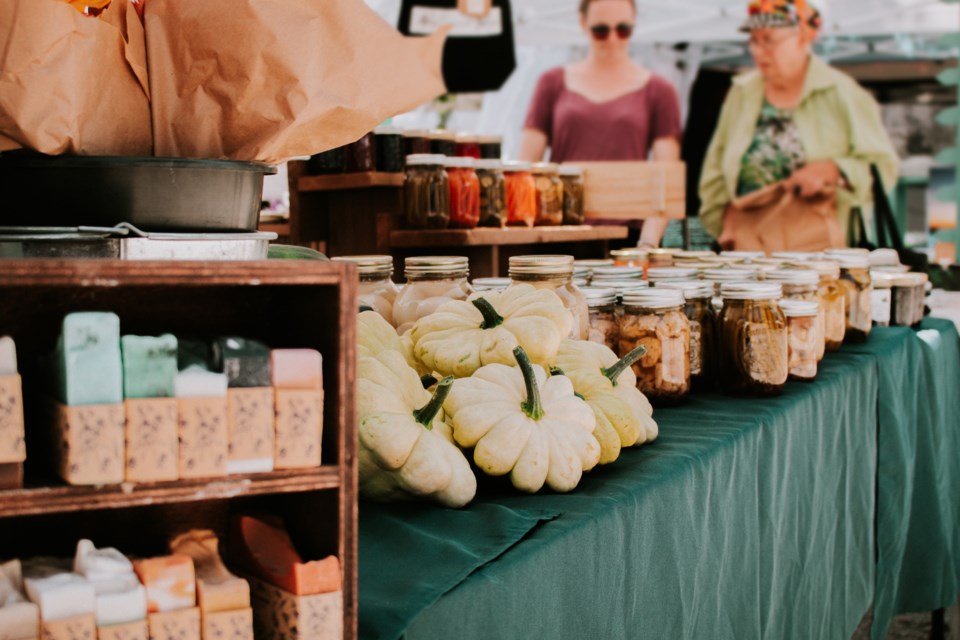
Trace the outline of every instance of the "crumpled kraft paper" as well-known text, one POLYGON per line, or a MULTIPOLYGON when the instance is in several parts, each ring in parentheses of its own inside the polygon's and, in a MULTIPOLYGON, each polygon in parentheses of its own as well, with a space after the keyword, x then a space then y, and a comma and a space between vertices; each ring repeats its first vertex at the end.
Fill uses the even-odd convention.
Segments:
POLYGON ((61 0, 0 0, 0 11, 4 25, 0 30, 0 151, 24 147, 50 154, 125 155, 151 155, 151 132, 143 30, 133 8, 125 2, 115 2, 98 18, 86 17, 61 0))

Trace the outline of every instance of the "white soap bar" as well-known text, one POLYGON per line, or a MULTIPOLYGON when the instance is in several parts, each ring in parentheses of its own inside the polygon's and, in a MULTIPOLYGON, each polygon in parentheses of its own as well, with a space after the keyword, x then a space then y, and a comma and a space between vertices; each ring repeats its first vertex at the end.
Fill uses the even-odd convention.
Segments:
POLYGON ((0 564, 0 638, 15 638, 20 639, 40 637, 40 615, 38 606, 27 601, 23 593, 23 588, 20 562, 16 559, 8 562, 0 564))
POLYGON ((16 349, 14 341, 9 337, 0 337, 0 376, 5 376, 14 375, 18 372, 17 367, 16 349))
POLYGON ((42 619, 46 621, 54 621, 96 613, 96 598, 93 584, 81 576, 66 569, 58 563, 45 560, 38 560, 24 564, 24 584, 26 593, 31 602, 39 606, 42 619))
POLYGON ((90 540, 81 540, 78 544, 74 564, 74 571, 92 583, 96 591, 97 625, 102 627, 145 620, 147 613, 146 591, 134 572, 132 563, 118 550, 111 548, 97 550, 90 540))
POLYGON ((193 365, 179 372, 175 379, 174 387, 176 398, 194 398, 227 397, 228 379, 226 375, 209 371, 198 365, 193 365))

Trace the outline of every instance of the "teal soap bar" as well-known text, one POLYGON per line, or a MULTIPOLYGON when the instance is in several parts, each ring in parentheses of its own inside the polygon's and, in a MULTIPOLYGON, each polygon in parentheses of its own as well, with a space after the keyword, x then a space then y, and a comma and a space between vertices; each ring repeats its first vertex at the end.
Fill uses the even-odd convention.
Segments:
POLYGON ((120 322, 117 314, 101 312, 70 313, 63 319, 62 330, 54 357, 54 373, 56 380, 56 392, 60 401, 67 405, 74 406, 122 403, 123 397, 123 381, 120 344, 120 322))
POLYGON ((178 342, 176 336, 166 334, 158 337, 126 335, 121 338, 121 346, 123 362, 123 375, 124 397, 130 399, 174 397, 174 382, 178 372, 178 342))
POLYGON ((234 388, 248 388, 271 387, 270 349, 264 344, 254 340, 234 337, 223 337, 213 342, 213 350, 215 361, 215 371, 225 373, 228 379, 229 387, 234 388))

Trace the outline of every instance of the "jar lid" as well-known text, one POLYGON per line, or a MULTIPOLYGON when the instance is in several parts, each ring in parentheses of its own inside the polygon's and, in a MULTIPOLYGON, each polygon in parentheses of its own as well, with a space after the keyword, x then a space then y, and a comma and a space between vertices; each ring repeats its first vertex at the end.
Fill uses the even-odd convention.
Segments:
POLYGON ((387 275, 392 274, 394 270, 393 266, 394 264, 392 256, 386 255, 359 255, 355 256, 344 256, 332 258, 332 261, 350 263, 357 265, 359 274, 371 274, 382 273, 387 275))
POLYGON ((571 176, 578 177, 584 175, 584 171, 582 167, 575 165, 563 164, 559 166, 558 174, 562 176, 571 176))
POLYGON ((771 256, 772 258, 790 261, 797 261, 801 262, 806 261, 810 261, 823 260, 824 254, 820 252, 796 252, 786 251, 784 252, 774 252, 771 256))
POLYGON ((444 164, 447 168, 475 168, 475 159, 470 157, 445 157, 444 164))
POLYGON ((871 271, 896 274, 903 273, 907 273, 910 271, 910 267, 907 265, 898 264, 900 265, 881 266, 871 267, 871 271))
POLYGON ((643 280, 644 271, 642 267, 630 267, 606 265, 607 266, 599 266, 592 269, 594 279, 621 280, 643 280))
POLYGON ((596 260, 575 260, 574 263, 575 268, 585 268, 591 270, 598 268, 614 266, 614 261, 611 259, 600 259, 596 260))
POLYGON ((645 249, 623 249, 619 250, 611 250, 610 254, 612 258, 617 259, 619 258, 633 260, 640 260, 645 261, 649 255, 649 250, 645 249))
POLYGON ((376 127, 373 131, 375 135, 401 135, 401 130, 399 127, 388 125, 383 125, 376 127))
POLYGON ((816 317, 819 313, 819 304, 817 301, 795 300, 782 300, 779 304, 785 316, 789 318, 794 317, 816 317))
POLYGON ((477 159, 474 163, 475 169, 493 171, 503 170, 504 166, 503 161, 492 159, 477 159))
POLYGON ((655 283, 672 280, 679 281, 696 279, 698 274, 697 269, 686 267, 650 267, 647 273, 648 280, 655 283))
POLYGON ((503 137, 499 135, 480 135, 476 137, 479 144, 502 144, 503 137))
POLYGON ((837 261, 842 269, 857 269, 857 270, 870 268, 870 260, 869 255, 853 254, 834 254, 830 256, 837 261))
POLYGON ((414 154, 406 156, 406 164, 409 166, 443 166, 445 162, 446 156, 438 154, 414 154))
POLYGON ((793 268, 805 268, 813 270, 820 276, 827 276, 834 279, 840 278, 840 263, 833 259, 819 260, 793 263, 793 268))
POLYGON ((656 288, 625 292, 623 296, 623 301, 626 306, 656 309, 668 309, 685 305, 685 299, 682 291, 675 289, 662 289, 656 288))
POLYGON ((721 268, 707 269, 703 271, 703 279, 713 282, 734 282, 753 281, 757 279, 757 271, 754 269, 726 267, 728 268, 721 268))
POLYGON ((845 255, 858 255, 869 256, 871 250, 860 248, 852 248, 848 247, 846 248, 842 248, 828 249, 824 251, 824 256, 845 255))
POLYGON ((511 285, 512 282, 510 278, 478 278, 471 281, 475 291, 500 291, 504 290, 511 285))
POLYGON ((533 172, 539 174, 544 174, 553 175, 558 173, 559 169, 559 165, 552 163, 542 162, 532 163, 531 167, 533 172))
POLYGON ((782 268, 786 263, 785 259, 771 258, 762 258, 753 260, 750 263, 750 268, 755 268, 759 269, 772 267, 777 268, 782 268))
POLYGON ((456 135, 455 138, 456 142, 461 143, 478 143, 479 137, 474 134, 462 133, 456 135))
POLYGON ((870 261, 872 266, 895 266, 900 265, 900 260, 898 252, 893 249, 876 249, 870 253, 870 261))
POLYGON ((401 132, 402 137, 415 138, 426 138, 429 133, 427 130, 419 129, 415 129, 413 130, 405 130, 401 132))
POLYGON ((929 279, 928 275, 924 273, 918 273, 912 272, 895 275, 893 279, 893 286, 898 287, 912 287, 925 286, 929 279))
POLYGON ((819 283, 819 274, 812 270, 808 269, 778 269, 766 273, 767 280, 784 284, 797 285, 804 286, 804 285, 816 287, 819 283))
POLYGON ((603 306, 616 303, 618 292, 615 288, 603 287, 582 287, 581 290, 586 298, 588 305, 592 307, 603 306))
POLYGON ((689 280, 687 281, 676 281, 657 283, 656 289, 676 289, 682 291, 686 300, 701 299, 710 299, 714 296, 715 290, 712 283, 696 280, 689 280))
POLYGON ((405 259, 405 274, 408 276, 412 274, 434 274, 454 272, 461 272, 467 274, 469 267, 469 261, 467 257, 455 256, 424 256, 420 257, 409 257, 405 259))
POLYGON ((618 295, 622 296, 628 292, 640 290, 649 288, 649 282, 641 280, 603 280, 594 283, 594 286, 602 288, 612 288, 616 290, 618 295))
POLYGON ((871 271, 870 275, 874 289, 889 289, 893 287, 897 275, 885 272, 871 271))
POLYGON ((515 275, 572 275, 574 258, 566 255, 527 255, 509 257, 509 273, 511 277, 515 275))
POLYGON ((727 283, 722 285, 721 290, 721 297, 727 300, 780 300, 782 297, 782 286, 778 284, 742 283, 727 283))
POLYGON ((503 168, 505 172, 531 172, 531 162, 515 161, 508 161, 503 163, 503 168))
POLYGON ((714 258, 718 255, 712 251, 691 251, 685 250, 683 251, 679 251, 674 254, 674 258, 677 260, 694 261, 698 261, 705 258, 708 259, 714 258))
POLYGON ((428 132, 427 137, 432 140, 455 141, 456 137, 456 133, 452 131, 439 129, 435 129, 428 132))
POLYGON ((749 261, 766 257, 765 253, 761 251, 721 251, 720 256, 728 258, 734 258, 738 260, 749 261))

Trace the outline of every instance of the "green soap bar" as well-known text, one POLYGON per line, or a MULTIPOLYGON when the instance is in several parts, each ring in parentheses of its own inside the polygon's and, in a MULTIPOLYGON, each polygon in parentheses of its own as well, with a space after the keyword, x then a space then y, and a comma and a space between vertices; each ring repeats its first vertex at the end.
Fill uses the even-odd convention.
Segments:
POLYGON ((262 343, 248 339, 232 337, 223 337, 214 342, 213 349, 215 360, 215 371, 226 373, 230 388, 248 388, 271 387, 270 349, 262 343))
POLYGON ((56 393, 60 401, 67 405, 74 406, 122 403, 123 397, 123 381, 120 346, 120 322, 117 314, 100 312, 69 313, 63 320, 62 330, 54 357, 54 375, 56 379, 56 393))
POLYGON ((211 343, 207 341, 189 338, 180 338, 178 342, 178 369, 183 370, 193 366, 199 366, 210 371, 216 371, 215 362, 211 343))
POLYGON ((128 335, 121 338, 123 365, 124 398, 158 398, 174 396, 174 381, 178 371, 178 342, 176 337, 168 334, 157 337, 128 335))

